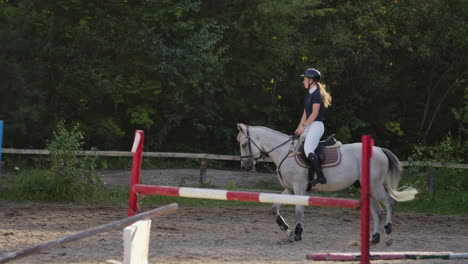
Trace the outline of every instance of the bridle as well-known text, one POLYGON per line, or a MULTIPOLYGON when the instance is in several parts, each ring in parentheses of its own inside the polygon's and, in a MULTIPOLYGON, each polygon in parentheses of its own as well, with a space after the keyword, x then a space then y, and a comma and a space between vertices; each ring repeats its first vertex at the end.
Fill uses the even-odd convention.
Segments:
POLYGON ((248 155, 240 156, 240 160, 243 161, 243 159, 253 158, 256 161, 261 158, 262 158, 263 153, 264 153, 253 140, 253 138, 252 140, 249 133, 249 129, 247 126, 246 131, 246 137, 245 137, 248 141, 249 154, 248 155), (260 155, 257 157, 253 157, 252 148, 252 144, 258 149, 260 150, 260 155))
POLYGON ((256 161, 261 158, 262 158, 280 147, 284 145, 288 142, 294 139, 294 137, 290 137, 289 139, 270 150, 266 152, 262 151, 261 149, 250 136, 249 131, 249 127, 247 127, 246 130, 246 137, 248 141, 249 154, 248 155, 240 156, 240 160, 243 161, 243 159, 248 159, 252 158, 256 161), (254 157, 252 151, 252 143, 259 151, 260 149, 260 154, 258 157, 254 157))

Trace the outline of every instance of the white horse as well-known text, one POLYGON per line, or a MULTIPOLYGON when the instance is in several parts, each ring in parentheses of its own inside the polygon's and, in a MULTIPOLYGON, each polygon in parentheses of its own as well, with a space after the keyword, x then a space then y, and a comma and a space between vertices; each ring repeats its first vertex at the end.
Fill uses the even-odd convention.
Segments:
MULTIPOLYGON (((243 124, 237 124, 239 131, 237 139, 240 144, 241 158, 241 168, 247 170, 253 169, 255 162, 264 153, 269 155, 278 168, 278 180, 284 188, 283 194, 305 195, 308 183, 308 169, 299 165, 295 158, 291 157, 291 150, 295 140, 290 136, 265 127, 255 126, 247 126, 243 124)), ((397 190, 400 179, 401 165, 398 159, 390 150, 374 146, 370 167, 371 213, 374 225, 371 242, 375 244, 380 242, 380 235, 379 230, 383 211, 378 202, 385 204, 387 215, 384 229, 387 234, 392 233, 392 222, 396 201, 409 201, 415 198, 417 190, 410 187, 403 190, 397 190), (383 187, 386 182, 388 193, 383 187)), ((317 191, 339 191, 361 181, 361 170, 362 148, 361 143, 353 143, 340 146, 341 162, 333 167, 323 168, 323 172, 327 180, 327 184, 318 184, 311 188, 317 191)), ((292 242, 301 240, 302 228, 302 221, 304 214, 304 206, 296 205, 295 213, 296 223, 295 230, 290 232, 288 241, 292 242)), ((273 204, 272 210, 278 224, 282 230, 288 231, 289 227, 279 213, 281 204, 273 204)))

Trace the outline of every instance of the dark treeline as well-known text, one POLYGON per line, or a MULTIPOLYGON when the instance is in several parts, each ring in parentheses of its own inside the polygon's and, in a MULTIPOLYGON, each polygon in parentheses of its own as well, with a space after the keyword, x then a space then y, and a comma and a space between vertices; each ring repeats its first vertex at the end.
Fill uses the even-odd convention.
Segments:
POLYGON ((460 149, 466 149, 468 105, 467 70, 468 34, 466 20, 468 8, 465 0, 350 1, 330 0, 241 0, 219 1, 165 0, 129 1, 105 0, 97 1, 75 0, 0 0, 0 119, 5 121, 4 147, 29 148, 44 148, 59 121, 78 122, 86 135, 86 144, 105 150, 124 150, 130 148, 135 128, 145 130, 145 151, 176 151, 230 154, 238 152, 235 136, 237 122, 267 126, 292 135, 301 117, 304 91, 300 76, 307 67, 318 68, 333 97, 332 105, 327 112, 326 134, 334 133, 345 143, 359 140, 362 133, 373 134, 378 144, 391 149, 403 158, 408 156, 415 144, 435 144, 448 135, 458 142, 460 149))

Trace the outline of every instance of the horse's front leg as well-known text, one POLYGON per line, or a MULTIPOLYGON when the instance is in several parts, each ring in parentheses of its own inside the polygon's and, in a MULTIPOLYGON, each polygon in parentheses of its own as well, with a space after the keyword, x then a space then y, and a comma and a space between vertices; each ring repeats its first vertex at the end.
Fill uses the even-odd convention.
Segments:
MULTIPOLYGON (((296 205, 295 208, 295 215, 296 225, 294 230, 295 231, 290 233, 289 240, 291 242, 298 241, 302 240, 302 234, 303 230, 302 226, 302 222, 304 215, 304 206, 302 205, 296 205)), ((305 188, 302 187, 307 185, 297 185, 299 186, 295 186, 294 194, 297 195, 304 195, 305 193, 305 188)))
POLYGON ((304 206, 302 205, 296 205, 296 209, 295 213, 296 219, 296 225, 294 233, 291 232, 289 239, 292 243, 294 241, 298 241, 302 240, 302 233, 303 229, 302 226, 302 222, 304 215, 304 206))
MULTIPOLYGON (((289 231, 289 226, 281 215, 279 211, 282 204, 278 203, 272 205, 272 212, 275 217, 275 219, 281 230, 285 231, 289 231)), ((281 193, 284 194, 290 194, 290 190, 286 189, 281 193)))

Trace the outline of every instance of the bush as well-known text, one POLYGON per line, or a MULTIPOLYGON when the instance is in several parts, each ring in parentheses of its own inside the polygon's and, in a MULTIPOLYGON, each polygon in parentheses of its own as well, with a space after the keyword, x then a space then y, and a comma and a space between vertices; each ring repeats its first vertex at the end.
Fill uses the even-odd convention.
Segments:
POLYGON ((410 166, 406 169, 406 173, 409 177, 402 178, 402 184, 408 184, 416 188, 420 191, 415 201, 400 205, 404 208, 417 211, 439 213, 457 213, 464 214, 468 213, 468 177, 465 169, 455 169, 446 167, 448 164, 462 162, 458 154, 460 153, 457 149, 457 145, 449 133, 439 144, 428 146, 419 144, 415 147, 412 154, 408 159, 410 166), (435 168, 429 165, 432 162, 438 162, 442 163, 442 168, 435 168), (434 193, 430 193, 429 182, 434 180, 434 193), (423 161, 423 164, 411 165, 413 161, 423 161))
POLYGON ((84 134, 80 131, 79 127, 76 123, 69 132, 66 128, 64 123, 60 121, 54 134, 52 142, 46 146, 50 152, 50 169, 46 170, 29 170, 23 171, 14 176, 8 185, 7 194, 8 198, 16 200, 39 200, 62 201, 81 201, 91 199, 97 196, 102 189, 103 177, 96 171, 97 157, 89 156, 79 157, 78 152, 82 150, 84 134))

